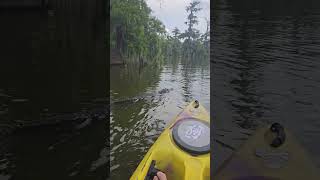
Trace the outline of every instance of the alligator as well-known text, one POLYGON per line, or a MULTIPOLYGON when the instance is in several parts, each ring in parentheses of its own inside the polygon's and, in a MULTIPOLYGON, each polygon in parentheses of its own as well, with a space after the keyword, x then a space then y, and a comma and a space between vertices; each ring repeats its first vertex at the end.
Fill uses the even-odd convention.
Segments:
POLYGON ((173 88, 167 89, 169 88, 165 88, 157 92, 160 94, 163 94, 168 93, 173 90, 173 88))

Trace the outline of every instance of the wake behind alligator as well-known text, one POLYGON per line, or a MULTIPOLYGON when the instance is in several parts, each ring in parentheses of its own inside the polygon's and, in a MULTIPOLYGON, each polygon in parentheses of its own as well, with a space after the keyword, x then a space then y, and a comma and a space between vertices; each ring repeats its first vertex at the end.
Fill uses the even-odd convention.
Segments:
POLYGON ((172 91, 174 89, 172 88, 165 88, 155 93, 147 93, 140 95, 128 98, 121 99, 112 101, 110 102, 111 106, 112 104, 117 105, 121 104, 132 103, 142 100, 150 98, 159 97, 160 99, 163 95, 168 93, 172 91))
MULTIPOLYGON (((42 113, 40 119, 36 119, 32 120, 32 119, 25 120, 13 119, 12 121, 8 121, 8 123, 0 123, 0 138, 5 137, 13 132, 18 129, 29 127, 31 127, 57 125, 63 122, 63 124, 70 124, 71 126, 75 126, 75 129, 81 129, 91 124, 92 120, 100 119, 104 119, 109 113, 109 106, 113 104, 119 105, 120 104, 122 105, 128 103, 132 103, 149 98, 153 98, 157 97, 161 99, 164 94, 171 92, 174 88, 165 88, 155 93, 146 93, 142 95, 124 99, 113 101, 109 103, 109 98, 103 99, 96 99, 91 102, 84 103, 83 106, 84 106, 82 111, 71 113, 42 113)), ((8 116, 8 110, 3 110, 2 116, 8 116)))

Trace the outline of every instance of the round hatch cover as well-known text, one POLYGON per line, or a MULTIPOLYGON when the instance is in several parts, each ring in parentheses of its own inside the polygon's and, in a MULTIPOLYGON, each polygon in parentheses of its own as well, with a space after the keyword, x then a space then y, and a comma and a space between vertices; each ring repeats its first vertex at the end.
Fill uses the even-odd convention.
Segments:
POLYGON ((172 132, 173 139, 178 146, 182 149, 192 154, 197 155, 208 153, 210 152, 210 124, 207 122, 192 118, 187 118, 189 119, 185 119, 181 120, 174 125, 172 132))

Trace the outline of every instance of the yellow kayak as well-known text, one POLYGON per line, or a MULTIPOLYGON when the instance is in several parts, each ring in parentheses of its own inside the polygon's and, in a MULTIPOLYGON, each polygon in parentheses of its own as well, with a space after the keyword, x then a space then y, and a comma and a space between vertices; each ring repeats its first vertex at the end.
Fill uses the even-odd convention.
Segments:
POLYGON ((300 144, 296 142, 294 136, 286 129, 282 125, 275 123, 269 126, 258 129, 255 134, 236 152, 218 169, 214 179, 221 180, 246 180, 250 179, 261 180, 299 180, 303 179, 308 180, 320 180, 320 177, 317 169, 300 144))
POLYGON ((210 117, 204 107, 200 105, 198 101, 193 101, 177 116, 158 138, 149 150, 140 163, 131 177, 130 180, 145 180, 152 179, 158 170, 164 172, 169 180, 210 180, 210 117))

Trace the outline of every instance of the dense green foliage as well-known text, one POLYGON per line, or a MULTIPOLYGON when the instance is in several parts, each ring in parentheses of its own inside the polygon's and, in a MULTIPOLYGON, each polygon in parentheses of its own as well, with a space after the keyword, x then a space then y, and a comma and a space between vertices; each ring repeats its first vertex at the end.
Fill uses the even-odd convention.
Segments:
POLYGON ((112 0, 111 3, 111 24, 110 28, 111 34, 111 47, 119 50, 121 54, 125 55, 128 58, 141 60, 145 59, 158 61, 163 59, 162 47, 165 40, 165 28, 163 24, 157 19, 150 15, 151 11, 144 0, 112 0))
POLYGON ((209 28, 205 34, 200 34, 198 30, 193 27, 198 23, 197 12, 201 10, 198 6, 200 2, 195 1, 185 8, 189 14, 185 24, 189 27, 185 32, 181 33, 179 29, 175 28, 170 35, 166 32, 165 27, 159 20, 151 15, 151 10, 146 4, 145 0, 111 0, 111 23, 110 30, 111 34, 110 39, 110 45, 113 50, 118 50, 127 59, 132 61, 135 60, 144 63, 162 62, 165 59, 183 59, 188 60, 192 59, 196 60, 208 58, 209 48, 209 32, 209 28))

